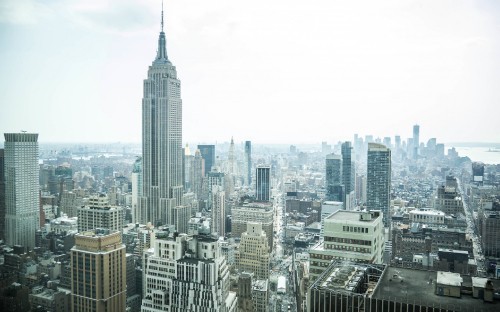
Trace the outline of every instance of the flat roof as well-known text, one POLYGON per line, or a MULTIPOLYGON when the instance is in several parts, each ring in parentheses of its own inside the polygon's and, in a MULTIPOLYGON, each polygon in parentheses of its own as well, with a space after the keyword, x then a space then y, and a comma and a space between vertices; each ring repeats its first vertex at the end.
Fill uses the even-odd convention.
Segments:
POLYGON ((451 286, 461 286, 463 280, 459 273, 446 272, 442 271, 438 271, 437 274, 437 283, 439 284, 451 286))
POLYGON ((337 211, 333 213, 326 218, 326 220, 351 221, 350 222, 370 223, 376 221, 380 216, 372 218, 369 220, 360 220, 360 215, 363 214, 369 214, 370 212, 357 211, 337 210, 337 211))
POLYGON ((478 277, 472 277, 472 283, 473 287, 481 288, 485 288, 485 285, 488 280, 488 278, 478 277))
MULTIPOLYGON (((442 296, 435 295, 435 288, 437 273, 438 272, 394 267, 388 267, 385 273, 381 279, 372 297, 379 299, 388 299, 417 304, 424 306, 437 307, 453 311, 500 311, 500 302, 486 303, 481 299, 474 298, 470 295, 462 294, 461 298, 442 296)), ((500 288, 500 281, 493 280, 495 289, 500 288)), ((470 283, 470 276, 468 282, 464 276, 464 284, 470 283)))

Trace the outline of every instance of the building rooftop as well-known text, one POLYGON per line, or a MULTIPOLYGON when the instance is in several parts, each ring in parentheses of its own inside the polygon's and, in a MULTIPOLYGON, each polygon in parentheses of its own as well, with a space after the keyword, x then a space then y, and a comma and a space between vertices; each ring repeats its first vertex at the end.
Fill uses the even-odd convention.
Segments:
POLYGON ((446 214, 442 211, 431 209, 417 209, 409 212, 410 214, 414 214, 431 215, 438 215, 443 216, 446 214))
POLYGON ((252 290, 257 291, 267 292, 268 290, 268 280, 255 280, 253 281, 252 282, 252 290))
POLYGON ((356 211, 338 210, 331 215, 326 218, 325 220, 345 221, 353 222, 372 223, 376 221, 381 215, 380 213, 376 212, 356 211), (362 220, 362 216, 366 216, 367 214, 369 217, 362 220))
MULTIPOLYGON (((435 295, 435 288, 437 273, 432 271, 428 271, 393 267, 387 267, 385 274, 382 276, 372 297, 379 299, 388 299, 417 304, 425 306, 436 307, 441 307, 444 309, 452 311, 500 311, 500 302, 486 303, 483 300, 474 298, 470 295, 462 294, 461 298, 442 296, 435 295)), ((471 278, 464 276, 464 281, 462 285, 471 284, 471 278)), ((494 285, 496 289, 500 288, 500 281, 496 281, 494 285)))
POLYGON ((439 271, 437 273, 437 283, 442 285, 455 286, 461 286, 463 281, 462 276, 461 278, 460 273, 456 273, 439 271))

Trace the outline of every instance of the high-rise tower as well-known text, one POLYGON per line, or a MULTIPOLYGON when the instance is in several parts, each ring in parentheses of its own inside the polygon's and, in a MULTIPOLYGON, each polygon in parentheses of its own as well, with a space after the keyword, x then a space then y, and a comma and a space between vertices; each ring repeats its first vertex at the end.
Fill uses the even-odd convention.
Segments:
POLYGON ((271 186, 270 179, 270 172, 271 166, 259 165, 256 169, 256 199, 257 201, 268 202, 270 199, 270 190, 271 186))
POLYGON ((327 200, 332 201, 344 202, 344 186, 342 183, 342 168, 343 170, 342 162, 342 158, 340 155, 336 155, 332 153, 326 156, 326 161, 325 165, 326 171, 326 194, 327 200))
POLYGON ((198 145, 198 148, 204 161, 204 176, 205 176, 210 172, 211 172, 213 166, 215 166, 215 145, 198 145))
POLYGON ((163 12, 162 10, 161 29, 158 41, 158 48, 156 57, 148 70, 148 77, 144 81, 142 107, 142 139, 143 161, 143 196, 140 201, 141 218, 143 223, 150 222, 154 224, 172 224, 171 212, 173 207, 181 205, 183 189, 182 172, 182 102, 180 94, 180 81, 177 77, 176 68, 167 57, 165 32, 163 30, 163 12))
POLYGON ((352 142, 347 141, 341 144, 342 162, 342 183, 344 186, 344 208, 347 210, 352 210, 355 205, 355 168, 354 159, 352 153, 353 149, 351 143, 352 142))
POLYGON ((420 143, 419 138, 419 125, 414 125, 413 128, 413 156, 416 160, 418 158, 419 152, 420 143))
POLYGON ((0 149, 0 239, 4 240, 5 238, 5 185, 4 164, 4 149, 0 149))
POLYGON ((125 246, 122 242, 121 237, 121 232, 117 231, 111 231, 104 229, 96 229, 92 231, 81 232, 75 235, 75 245, 71 250, 71 274, 72 312, 97 311, 95 312, 114 311, 125 311, 127 285, 126 284, 126 263, 125 246))
POLYGON ((251 185, 252 181, 252 174, 251 170, 252 166, 251 155, 252 152, 251 141, 245 141, 245 156, 246 176, 246 183, 249 187, 251 185))
POLYGON ((4 165, 5 185, 5 239, 7 245, 22 245, 27 248, 31 249, 35 247, 35 233, 40 223, 39 192, 38 138, 38 134, 32 133, 5 133, 4 165))
POLYGON ((372 143, 368 143, 367 168, 367 208, 370 210, 381 210, 383 213, 383 220, 385 228, 390 226, 390 215, 389 211, 390 207, 391 177, 391 150, 382 144, 372 143))

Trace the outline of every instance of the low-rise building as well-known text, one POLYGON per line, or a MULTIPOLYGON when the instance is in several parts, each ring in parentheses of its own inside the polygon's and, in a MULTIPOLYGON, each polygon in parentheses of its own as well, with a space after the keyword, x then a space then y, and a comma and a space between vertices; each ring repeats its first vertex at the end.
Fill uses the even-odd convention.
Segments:
POLYGON ((379 211, 351 211, 339 210, 325 219, 324 230, 324 239, 310 249, 310 275, 312 280, 319 276, 329 265, 332 260, 354 261, 362 263, 382 263, 383 259, 384 245, 384 230, 382 213, 379 211))

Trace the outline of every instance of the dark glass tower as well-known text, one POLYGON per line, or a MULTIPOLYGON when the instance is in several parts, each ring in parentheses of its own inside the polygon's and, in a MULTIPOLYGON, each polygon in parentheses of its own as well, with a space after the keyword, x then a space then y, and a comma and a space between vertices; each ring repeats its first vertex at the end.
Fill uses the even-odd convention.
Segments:
POLYGON ((205 177, 209 172, 211 172, 212 168, 215 164, 215 145, 198 145, 198 148, 204 161, 205 171, 204 169, 204 173, 205 177))
POLYGON ((370 210, 381 210, 383 214, 384 227, 389 227, 390 223, 390 203, 391 181, 391 150, 382 144, 373 143, 369 143, 368 147, 367 164, 367 208, 370 210))

